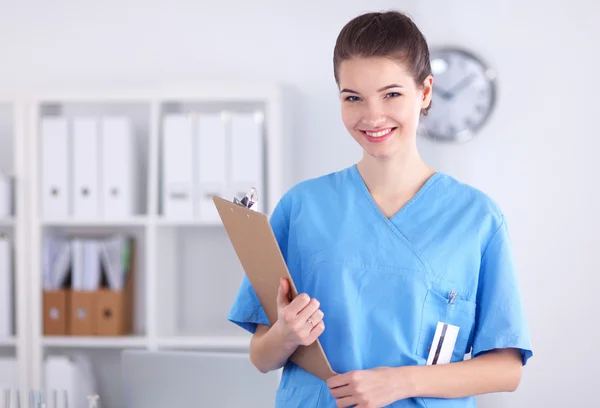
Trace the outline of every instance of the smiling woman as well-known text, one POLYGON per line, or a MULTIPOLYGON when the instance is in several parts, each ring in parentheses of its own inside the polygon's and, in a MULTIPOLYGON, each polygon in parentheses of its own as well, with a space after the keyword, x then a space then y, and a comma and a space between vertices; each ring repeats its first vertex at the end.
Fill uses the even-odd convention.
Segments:
POLYGON ((253 333, 249 358, 262 373, 284 367, 275 407, 474 407, 476 394, 515 390, 519 384, 522 366, 533 356, 504 214, 487 195, 429 167, 422 159, 415 143, 420 117, 428 114, 434 86, 427 43, 415 24, 401 12, 367 13, 353 19, 341 31, 334 49, 334 76, 339 89, 342 121, 351 137, 363 148, 362 160, 350 167, 297 184, 281 198, 271 217, 271 226, 300 295, 290 300, 290 283, 282 280, 278 295, 278 320, 271 326, 251 284, 244 278, 228 319, 253 333), (313 343, 318 338, 336 375, 324 382, 303 370, 288 359, 300 347, 313 343))
POLYGON ((391 59, 383 57, 356 57, 345 60, 339 64, 340 96, 342 100, 342 119, 346 128, 366 152, 379 158, 395 156, 404 147, 416 143, 416 131, 419 120, 419 113, 429 105, 431 91, 432 79, 429 75, 420 85, 414 82, 413 75, 400 64, 391 59))
POLYGON ((340 97, 342 101, 342 119, 347 130, 368 154, 382 158, 393 156, 403 150, 408 153, 408 147, 416 145, 416 132, 419 121, 419 113, 427 114, 431 103, 433 77, 432 79, 428 47, 425 40, 414 23, 407 17, 399 13, 385 15, 367 14, 356 18, 352 23, 345 26, 340 33, 335 47, 333 60, 334 76, 340 90, 340 97), (379 30, 385 24, 386 31, 379 30), (392 18, 397 20, 394 25, 392 18))

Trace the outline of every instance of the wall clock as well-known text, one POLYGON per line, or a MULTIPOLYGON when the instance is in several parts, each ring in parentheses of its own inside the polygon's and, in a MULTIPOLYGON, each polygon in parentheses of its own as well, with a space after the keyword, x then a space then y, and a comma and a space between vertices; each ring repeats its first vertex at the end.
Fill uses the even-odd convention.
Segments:
POLYGON ((424 135, 436 141, 455 142, 459 143, 471 140, 488 120, 494 108, 496 100, 496 73, 474 54, 459 48, 441 48, 431 50, 430 57, 432 72, 434 78, 432 102, 428 115, 421 118, 424 129, 424 135))

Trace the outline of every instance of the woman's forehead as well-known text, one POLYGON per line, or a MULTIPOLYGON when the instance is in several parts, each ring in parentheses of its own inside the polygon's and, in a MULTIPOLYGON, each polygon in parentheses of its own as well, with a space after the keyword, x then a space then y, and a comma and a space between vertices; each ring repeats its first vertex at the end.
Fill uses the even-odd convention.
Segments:
POLYGON ((361 88, 365 91, 376 91, 392 84, 396 84, 402 87, 409 87, 412 81, 412 77, 402 62, 389 58, 354 58, 349 60, 343 61, 340 65, 339 75, 340 89, 349 88, 361 88))

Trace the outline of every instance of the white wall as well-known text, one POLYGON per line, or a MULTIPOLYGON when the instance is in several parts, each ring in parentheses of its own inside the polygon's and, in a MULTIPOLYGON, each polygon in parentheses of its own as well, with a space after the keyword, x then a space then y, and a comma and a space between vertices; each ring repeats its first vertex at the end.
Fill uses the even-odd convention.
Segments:
POLYGON ((600 366, 600 359, 588 342, 600 339, 596 313, 596 292, 600 284, 597 231, 600 227, 600 190, 597 178, 600 168, 595 156, 600 149, 596 121, 600 112, 596 99, 600 85, 590 74, 600 63, 597 41, 600 36, 600 5, 591 1, 560 2, 555 1, 497 2, 498 7, 491 7, 489 2, 472 0, 460 2, 420 2, 415 17, 433 44, 448 42, 465 46, 481 55, 498 70, 500 86, 499 105, 490 123, 477 140, 467 145, 443 147, 423 142, 423 154, 440 168, 489 192, 500 204, 506 213, 510 224, 535 350, 517 394, 481 398, 482 407, 539 407, 596 406, 598 382, 594 367, 600 366))
POLYGON ((600 37, 600 6, 592 1, 506 1, 493 3, 478 1, 364 1, 354 0, 289 2, 257 0, 252 2, 144 1, 108 1, 89 3, 64 0, 49 2, 29 0, 2 4, 0 15, 0 90, 34 86, 125 85, 200 78, 274 79, 293 84, 299 93, 296 154, 289 157, 295 181, 335 170, 356 160, 360 154, 340 122, 331 63, 333 44, 338 31, 349 18, 364 11, 400 7, 412 14, 433 45, 457 44, 478 53, 498 70, 500 88, 498 106, 490 123, 476 140, 464 146, 441 146, 422 141, 422 152, 432 165, 488 192, 502 205, 510 223, 535 350, 518 393, 480 398, 482 407, 587 406, 595 402, 596 367, 600 365, 600 356, 592 351, 600 333, 596 324, 596 292, 600 284, 600 260, 595 257, 596 231, 600 230, 600 197, 596 181, 600 165, 592 161, 600 146, 594 124, 599 112, 596 100, 600 86, 593 76, 600 62, 594 40, 600 37), (308 166, 309 156, 317 164, 308 166))

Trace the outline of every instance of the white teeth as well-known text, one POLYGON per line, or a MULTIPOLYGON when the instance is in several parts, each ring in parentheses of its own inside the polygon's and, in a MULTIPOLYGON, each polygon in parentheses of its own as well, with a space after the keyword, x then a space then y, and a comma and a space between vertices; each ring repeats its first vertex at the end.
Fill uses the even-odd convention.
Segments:
POLYGON ((371 132, 365 131, 365 132, 368 136, 375 137, 381 137, 386 135, 392 131, 392 129, 387 129, 382 131, 376 132, 371 132))

